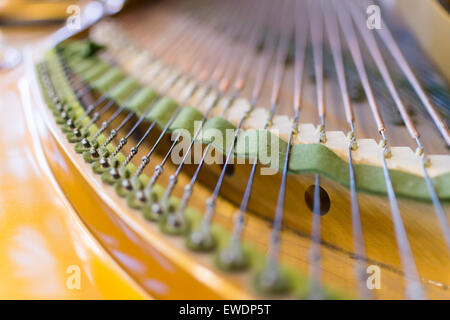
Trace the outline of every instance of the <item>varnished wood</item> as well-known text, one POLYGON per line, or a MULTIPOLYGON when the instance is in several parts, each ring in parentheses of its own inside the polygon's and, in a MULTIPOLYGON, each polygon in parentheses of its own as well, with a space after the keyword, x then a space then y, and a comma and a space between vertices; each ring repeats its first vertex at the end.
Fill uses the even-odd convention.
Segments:
MULTIPOLYGON (((154 297, 167 298, 180 298, 195 291, 199 297, 218 298, 249 298, 260 297, 251 285, 252 277, 248 272, 233 275, 218 271, 213 265, 211 256, 189 252, 185 247, 182 239, 162 235, 156 226, 144 220, 141 214, 128 208, 124 200, 117 197, 112 188, 103 184, 62 135, 45 105, 39 104, 39 113, 45 120, 49 130, 42 138, 49 163, 56 177, 80 216, 97 238, 134 278, 145 287, 144 281, 151 275, 129 267, 114 251, 116 245, 157 273, 158 279, 170 293, 158 293, 158 289, 146 287, 154 297), (121 244, 110 244, 102 234, 113 229, 121 244), (198 268, 209 275, 208 281, 199 277, 198 268)), ((416 262, 428 298, 449 298, 450 260, 431 204, 400 199, 400 208, 416 262)), ((353 268, 355 261, 351 228, 350 199, 348 189, 322 177, 322 186, 331 198, 331 209, 322 219, 322 263, 324 283, 338 288, 352 296, 356 296, 356 285, 353 268)), ((404 298, 404 282, 387 197, 359 194, 359 198, 364 236, 367 249, 368 264, 380 265, 382 272, 382 288, 374 292, 376 298, 404 298)), ((312 214, 305 201, 305 190, 313 184, 313 177, 308 175, 291 175, 287 181, 286 210, 282 235, 281 259, 306 275, 309 266, 308 251, 310 246, 311 220, 312 214)), ((268 240, 280 178, 279 174, 272 176, 257 175, 247 217, 244 238, 266 252, 268 245, 268 240)), ((234 175, 225 178, 214 221, 230 230, 249 174, 249 165, 234 165, 234 175)), ((190 205, 203 212, 206 198, 210 195, 221 167, 217 165, 208 165, 201 170, 200 183, 196 185, 190 205)), ((342 105, 335 98, 338 94, 337 87, 328 83, 326 87, 327 130, 346 128, 342 105)), ((447 153, 444 146, 430 121, 418 120, 428 152, 447 153)), ((355 104, 358 137, 374 137, 376 130, 372 119, 367 116, 367 103, 355 104)), ((317 113, 313 101, 313 84, 309 83, 305 89, 305 101, 301 113, 302 122, 318 123, 317 113)), ((404 127, 387 125, 393 145, 414 146, 404 127)), ((292 70, 288 70, 281 98, 282 106, 278 113, 283 114, 291 110, 292 70)), ((169 147, 170 138, 166 137, 157 154, 153 155, 145 173, 150 175, 169 147)), ((180 198, 184 187, 195 169, 195 165, 187 165, 173 193, 180 198)), ((154 130, 134 159, 135 164, 147 153, 159 135, 160 130, 154 130)), ((169 14, 156 10, 150 15, 158 18, 151 21, 165 25, 172 18, 169 14)), ((158 181, 166 187, 168 178, 175 168, 170 163, 158 181)), ((261 105, 268 105, 271 82, 267 80, 261 105)), ((130 19, 136 19, 136 12, 119 19, 125 26, 130 19)), ((141 127, 133 138, 138 138, 146 128, 141 127)), ((132 140, 123 150, 126 154, 133 145, 132 140)), ((449 204, 444 204, 447 216, 450 211, 449 204)), ((112 128, 121 121, 120 117, 113 122, 112 128)), ((249 95, 248 87, 243 96, 249 95)), ((255 79, 253 73, 248 81, 255 79)))
MULTIPOLYGON (((95 216, 95 221, 91 227, 101 225, 105 226, 107 216, 99 216, 105 207, 93 207, 93 201, 80 200, 96 193, 101 197, 107 197, 108 201, 119 213, 123 220, 132 219, 131 228, 145 239, 158 235, 159 241, 163 241, 174 249, 174 254, 193 260, 190 265, 182 267, 191 273, 192 263, 199 263, 208 268, 221 279, 245 290, 252 290, 251 275, 247 273, 238 276, 221 273, 213 266, 211 256, 187 252, 182 240, 161 235, 157 227, 143 219, 140 213, 129 209, 124 201, 116 196, 112 188, 102 183, 99 178, 91 172, 90 166, 84 163, 81 156, 75 153, 55 125, 51 124, 52 119, 48 111, 43 110, 58 139, 53 143, 54 153, 58 148, 64 158, 64 152, 69 153, 68 164, 73 160, 77 163, 63 174, 57 163, 53 163, 54 169, 64 185, 68 185, 65 175, 69 173, 78 175, 77 170, 81 170, 84 178, 95 180, 95 192, 82 193, 83 178, 78 184, 72 186, 70 197, 75 204, 82 205, 78 214, 85 215, 86 223, 95 216), (139 227, 132 225, 139 222, 139 227)), ((323 217, 323 243, 322 248, 323 260, 324 282, 352 295, 356 295, 356 285, 353 272, 354 260, 352 243, 350 210, 347 189, 323 178, 323 188, 329 193, 331 200, 331 210, 323 217)), ((450 296, 445 284, 449 282, 448 275, 449 258, 441 253, 445 251, 445 246, 432 210, 431 205, 406 200, 401 202, 401 208, 420 273, 423 278, 429 298, 442 298, 450 296), (443 288, 436 283, 444 284, 443 288)), ((384 287, 375 293, 377 298, 403 298, 403 284, 402 273, 388 205, 384 197, 360 194, 361 208, 364 235, 367 247, 368 264, 375 264, 381 267, 384 287)), ((307 255, 310 243, 311 210, 306 206, 304 198, 305 189, 313 183, 313 177, 304 175, 290 177, 288 184, 286 214, 281 253, 282 259, 306 274, 309 265, 307 255)), ((271 220, 276 197, 276 190, 269 190, 266 186, 279 184, 280 176, 259 176, 252 195, 251 212, 247 217, 244 239, 255 244, 264 252, 267 248, 267 237, 260 237, 269 233, 271 220)), ((237 209, 236 204, 240 199, 248 172, 248 165, 235 166, 236 171, 232 177, 226 178, 222 194, 224 198, 219 200, 215 221, 231 231, 233 221, 233 216, 237 209)), ((219 164, 202 168, 201 180, 203 185, 196 185, 190 206, 204 212, 204 199, 208 196, 220 169, 219 164)), ((182 197, 183 189, 194 169, 194 165, 188 165, 185 174, 180 175, 180 181, 174 192, 175 196, 182 197)), ((170 144, 166 143, 161 146, 158 153, 153 156, 146 173, 151 174, 170 144)), ((136 156, 135 160, 147 153, 152 143, 160 135, 157 129, 136 156)), ((171 173, 176 169, 170 165, 162 175, 159 181, 165 186, 171 173)), ((183 284, 178 283, 171 288, 176 289, 185 288, 183 284)), ((110 220, 118 214, 114 210, 109 213, 110 220)), ((227 298, 240 297, 233 294, 222 296, 227 298)), ((122 238, 122 242, 126 243, 130 239, 122 238)), ((132 143, 125 148, 126 154, 132 143)), ((160 279, 167 279, 162 274, 160 279)))

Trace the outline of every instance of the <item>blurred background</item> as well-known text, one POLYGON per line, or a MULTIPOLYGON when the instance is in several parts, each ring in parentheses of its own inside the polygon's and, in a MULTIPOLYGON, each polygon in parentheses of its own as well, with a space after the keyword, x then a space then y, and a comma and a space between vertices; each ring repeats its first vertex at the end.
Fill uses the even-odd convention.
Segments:
POLYGON ((60 22, 64 20, 67 16, 66 10, 69 6, 74 4, 79 5, 87 1, 63 0, 0 0, 0 24, 2 27, 8 25, 21 25, 40 24, 60 22))
POLYGON ((0 72, 12 69, 20 63, 21 59, 21 49, 29 45, 33 46, 37 41, 41 40, 63 25, 71 16, 75 17, 86 10, 82 10, 88 6, 92 8, 105 6, 105 5, 118 8, 122 6, 125 0, 97 0, 99 1, 86 0, 0 0, 0 72))
POLYGON ((10 70, 21 63, 21 54, 20 50, 27 45, 32 45, 39 39, 49 34, 60 26, 68 16, 67 9, 70 5, 82 5, 87 1, 61 0, 0 0, 0 71, 10 70))

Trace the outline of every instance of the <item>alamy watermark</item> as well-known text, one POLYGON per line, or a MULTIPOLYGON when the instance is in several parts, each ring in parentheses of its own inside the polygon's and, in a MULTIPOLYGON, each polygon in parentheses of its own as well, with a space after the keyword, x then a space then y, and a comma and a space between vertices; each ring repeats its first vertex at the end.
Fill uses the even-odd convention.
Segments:
POLYGON ((278 130, 256 130, 240 131, 236 139, 236 129, 226 129, 222 130, 215 128, 205 128, 201 121, 195 121, 193 133, 185 129, 178 129, 173 131, 171 137, 172 141, 181 140, 173 149, 171 155, 171 159, 174 164, 199 164, 204 162, 206 164, 224 164, 227 156, 229 156, 227 164, 240 164, 253 163, 256 157, 263 166, 260 167, 261 175, 272 175, 276 173, 281 164, 280 157, 284 156, 285 152, 282 147, 284 145, 280 141, 278 130), (212 144, 214 148, 209 148, 206 154, 203 146, 206 144, 212 144), (192 144, 194 138, 196 143, 192 144))
POLYGON ((77 5, 69 5, 66 10, 66 13, 70 15, 67 19, 66 24, 67 28, 70 30, 76 31, 81 29, 81 8, 77 5))
POLYGON ((370 30, 377 29, 381 29, 381 10, 379 6, 377 5, 371 5, 367 7, 366 12, 368 16, 366 22, 367 28, 370 30))
POLYGON ((68 275, 66 279, 66 288, 69 290, 80 290, 81 288, 81 268, 77 265, 69 265, 66 270, 66 274, 68 275))
MULTIPOLYGON (((207 164, 224 164, 225 158, 231 149, 233 150, 227 163, 231 165, 235 163, 240 164, 253 163, 254 159, 258 159, 259 163, 264 164, 260 168, 261 175, 274 175, 280 167, 284 154, 283 150, 285 143, 281 141, 277 130, 256 130, 242 131, 237 140, 235 138, 236 129, 231 129, 221 130, 213 128, 203 129, 203 122, 197 121, 194 124, 194 132, 201 132, 198 136, 187 130, 181 129, 175 130, 172 134, 172 141, 175 141, 181 135, 182 139, 173 149, 171 155, 171 159, 174 164, 179 164, 183 162, 187 164, 199 164, 203 162, 207 164), (205 156, 203 145, 213 143, 214 148, 209 148, 209 152, 205 156), (191 142, 194 137, 197 143, 190 147, 191 142)), ((381 29, 381 10, 379 6, 375 5, 371 5, 366 8, 367 18, 366 23, 368 30, 381 29)), ((81 8, 76 5, 71 5, 66 8, 69 15, 66 24, 68 29, 73 30, 81 30, 82 22, 81 8)))
POLYGON ((377 290, 381 289, 381 270, 379 266, 375 265, 369 265, 366 270, 366 272, 368 275, 368 277, 366 281, 366 285, 369 290, 372 290, 377 289, 377 290))

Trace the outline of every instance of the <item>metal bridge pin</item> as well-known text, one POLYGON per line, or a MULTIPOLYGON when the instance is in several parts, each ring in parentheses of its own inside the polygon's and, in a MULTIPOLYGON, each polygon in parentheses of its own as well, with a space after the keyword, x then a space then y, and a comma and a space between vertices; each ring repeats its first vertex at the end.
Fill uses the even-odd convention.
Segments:
POLYGON ((179 228, 181 226, 181 222, 175 215, 171 214, 172 215, 168 215, 166 224, 170 226, 173 228, 179 228))
POLYGON ((110 174, 112 178, 116 179, 120 178, 120 174, 118 169, 114 167, 110 170, 110 174))
POLYGON ((320 135, 320 137, 319 138, 321 143, 326 143, 327 141, 327 139, 326 134, 324 130, 321 130, 320 135))
POLYGON ((242 270, 248 267, 248 258, 242 248, 238 245, 230 245, 228 248, 221 250, 217 258, 217 263, 219 267, 225 270, 242 270))
POLYGON ((415 155, 422 156, 424 152, 424 147, 420 146, 421 147, 417 147, 415 153, 417 154, 415 155))
POLYGON ((90 149, 90 153, 92 157, 99 157, 99 155, 98 151, 95 147, 91 147, 90 149))
POLYGON ((107 160, 103 157, 99 159, 99 164, 102 166, 100 167, 106 168, 110 165, 109 164, 107 160))
POLYGON ((163 170, 161 166, 160 165, 156 165, 155 168, 155 172, 159 175, 161 174, 163 170))
POLYGON ((73 119, 68 119, 66 123, 68 127, 73 129, 75 126, 73 119))
POLYGON ((141 162, 147 164, 148 164, 150 160, 149 157, 145 156, 144 155, 141 159, 141 162))
POLYGON ((136 190, 135 197, 136 199, 142 202, 145 202, 146 200, 145 192, 142 190, 138 190, 137 192, 136 190))
POLYGON ((90 147, 91 145, 88 139, 87 138, 83 138, 81 141, 81 144, 86 148, 90 147))
POLYGON ((210 251, 214 249, 216 245, 216 242, 214 238, 211 234, 211 233, 206 230, 202 229, 193 232, 189 235, 187 243, 188 248, 195 251, 210 251))
POLYGON ((129 179, 123 179, 121 183, 123 188, 127 190, 132 190, 132 188, 133 190, 132 185, 129 179))
POLYGON ((68 120, 69 118, 69 116, 67 112, 66 111, 62 111, 64 112, 61 112, 61 118, 65 120, 68 120))
POLYGON ((208 198, 206 201, 206 205, 208 208, 209 209, 214 206, 214 199, 212 198, 208 198))
POLYGON ((264 271, 258 275, 256 280, 257 288, 261 291, 266 293, 275 294, 283 294, 289 291, 290 287, 284 274, 278 269, 272 269, 264 271))
POLYGON ((74 128, 73 133, 76 137, 81 137, 81 135, 82 135, 80 130, 78 129, 80 128, 74 128))
POLYGON ((424 166, 427 168, 431 166, 431 162, 430 158, 426 157, 425 156, 423 160, 424 162, 424 166))
POLYGON ((358 145, 355 139, 353 139, 352 141, 351 139, 350 146, 351 150, 353 151, 357 150, 358 146, 358 145))
POLYGON ((347 139, 349 140, 353 140, 355 136, 355 133, 353 131, 349 131, 347 134, 347 139))
POLYGON ((161 215, 163 211, 161 206, 160 203, 156 202, 152 204, 151 208, 153 212, 154 213, 158 215, 161 215))
POLYGON ((323 124, 319 124, 317 127, 316 131, 319 133, 323 132, 324 130, 324 125, 323 124))

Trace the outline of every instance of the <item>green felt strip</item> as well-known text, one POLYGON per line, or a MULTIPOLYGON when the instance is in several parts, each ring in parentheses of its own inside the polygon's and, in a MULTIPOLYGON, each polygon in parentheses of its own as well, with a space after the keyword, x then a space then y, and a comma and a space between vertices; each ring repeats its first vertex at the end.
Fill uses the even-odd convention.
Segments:
POLYGON ((83 73, 90 69, 94 67, 102 61, 98 59, 92 58, 88 59, 84 59, 80 57, 80 59, 75 60, 77 61, 70 60, 68 64, 72 70, 76 73, 83 73))
POLYGON ((66 62, 68 61, 68 65, 72 68, 79 64, 80 63, 86 62, 89 60, 79 55, 77 55, 69 59, 69 60, 66 59, 67 55, 63 55, 64 58, 66 62))
POLYGON ((84 80, 90 83, 96 79, 97 79, 111 68, 110 67, 109 65, 103 62, 98 62, 83 71, 78 72, 84 80))
POLYGON ((64 55, 67 57, 75 57, 79 56, 84 58, 89 57, 93 55, 104 48, 104 46, 94 42, 90 40, 70 40, 72 41, 67 41, 58 45, 58 49, 63 51, 64 55))
MULTIPOLYGON (((317 172, 341 184, 348 186, 348 178, 349 174, 348 163, 324 146, 319 144, 311 144, 307 145, 294 145, 292 160, 290 163, 290 170, 301 173, 306 172, 314 173, 317 172)), ((424 200, 429 200, 429 194, 423 178, 403 172, 395 170, 390 170, 390 174, 393 186, 398 196, 409 197, 424 200)), ((361 191, 380 194, 386 194, 386 188, 384 176, 381 168, 363 164, 354 164, 356 183, 361 191)), ((439 188, 441 197, 448 199, 450 188, 444 189, 439 188)))
POLYGON ((124 73, 118 68, 114 67, 105 72, 101 77, 96 80, 92 82, 91 86, 104 94, 108 92, 112 87, 125 77, 124 73))
POLYGON ((183 129, 188 131, 191 137, 194 135, 194 123, 195 121, 199 121, 203 118, 203 114, 197 109, 189 106, 185 106, 180 112, 177 116, 174 121, 171 125, 169 129, 170 131, 174 131, 178 129, 183 129))
POLYGON ((160 99, 146 117, 147 120, 151 121, 155 121, 161 128, 165 127, 165 126, 175 111, 177 107, 177 103, 172 99, 168 97, 165 97, 160 99))
MULTIPOLYGON (((235 148, 235 154, 247 158, 258 158, 261 163, 277 170, 282 170, 284 166, 284 158, 286 153, 287 143, 276 135, 267 130, 249 130, 245 131, 242 131, 237 140, 235 148)), ((292 153, 293 155, 295 146, 292 147, 290 163, 293 161, 292 153)), ((290 170, 291 173, 296 171, 290 170)))
MULTIPOLYGON (((289 173, 295 174, 310 173, 319 173, 343 185, 348 187, 349 179, 348 163, 331 150, 321 144, 296 144, 292 146, 289 165, 289 173)), ((257 157, 260 162, 277 170, 282 170, 287 145, 286 141, 266 130, 249 130, 240 132, 234 152, 236 157, 257 157)), ((198 142, 205 143, 212 143, 214 147, 226 154, 232 141, 234 127, 228 120, 219 117, 215 117, 207 120, 198 138, 198 142), (227 129, 229 136, 225 140, 227 129), (216 139, 220 135, 222 139, 216 139)), ((413 174, 396 170, 389 170, 393 186, 397 195, 418 200, 431 201, 424 178, 413 174)), ((360 164, 354 164, 356 179, 357 190, 377 194, 386 194, 386 186, 382 167, 360 164)), ((147 117, 147 121, 156 121, 160 127, 164 127, 177 107, 176 102, 169 98, 161 98, 147 117)), ((184 108, 170 128, 170 132, 176 129, 185 129, 193 133, 193 120, 200 120, 203 116, 199 111, 192 108, 184 108)), ((432 180, 439 198, 444 201, 450 201, 450 173, 432 178, 432 180)), ((105 89, 98 89, 104 93, 105 89)))
POLYGON ((233 137, 235 129, 235 126, 225 119, 220 117, 215 117, 207 120, 203 126, 197 139, 198 142, 205 144, 212 144, 216 148, 220 150, 226 155, 228 149, 230 148, 233 141, 233 137))
MULTIPOLYGON (((51 111, 55 110, 55 106, 53 103, 47 90, 42 89, 41 92, 42 90, 44 100, 48 106, 53 110, 51 111)), ((43 89, 43 76, 41 72, 40 71, 39 67, 36 67, 36 72, 38 80, 38 81, 43 89)))
MULTIPOLYGON (((308 286, 307 278, 297 270, 283 263, 280 266, 281 271, 289 282, 294 297, 301 298, 306 297, 308 286)), ((249 266, 254 273, 260 272, 263 268, 266 262, 266 255, 251 243, 243 242, 243 247, 249 259, 249 266)), ((211 227, 211 231, 217 242, 217 249, 220 250, 226 248, 230 241, 230 233, 218 224, 213 223, 211 227)), ((185 213, 188 223, 193 229, 198 228, 202 220, 203 215, 199 211, 189 207, 185 213)), ((50 50, 48 54, 45 56, 47 65, 52 64, 51 73, 58 77, 64 74, 61 67, 55 60, 56 56, 54 50, 50 50)), ((195 109, 187 109, 182 118, 180 118, 174 128, 182 128, 183 120, 181 120, 186 117, 196 120, 200 120, 203 115, 195 109)), ((54 88, 60 97, 66 94, 74 95, 67 81, 62 81, 54 88)), ((335 299, 347 299, 351 297, 331 289, 326 285, 324 289, 327 293, 327 295, 335 299)), ((162 109, 167 108, 171 111, 167 113, 173 114, 175 103, 169 99, 161 99, 159 103, 162 109)), ((160 185, 155 184, 153 191, 161 197, 165 190, 160 185)), ((78 101, 76 100, 72 102, 73 108, 82 114, 84 110, 78 101)), ((149 177, 143 174, 139 178, 143 186, 148 183, 149 177)), ((98 128, 95 124, 88 128, 91 136, 97 132, 98 128)), ((179 202, 178 198, 172 197, 169 201, 170 205, 177 206, 179 202)), ((127 168, 131 173, 135 172, 136 168, 132 163, 128 163, 127 168)), ((106 140, 106 136, 100 134, 97 139, 98 143, 101 144, 106 140)), ((125 156, 119 152, 116 158, 121 164, 125 159, 125 156)), ((155 114, 163 124, 167 117, 162 118, 161 111, 155 114)), ((110 153, 114 150, 115 146, 110 143, 107 147, 110 153)), ((54 109, 54 103, 51 99, 47 99, 51 109, 54 109)), ((82 121, 85 123, 89 122, 89 116, 82 121)), ((41 81, 41 83, 42 92, 46 91, 41 81)), ((115 189, 119 192, 122 192, 115 185, 115 189)), ((230 127, 225 122, 224 127, 230 127)), ((44 97, 49 97, 45 92, 44 97)))
POLYGON ((74 95, 72 91, 68 88, 67 89, 68 82, 63 73, 58 73, 54 71, 58 69, 59 64, 59 60, 55 60, 58 58, 53 58, 54 62, 48 65, 49 70, 52 72, 50 76, 51 76, 52 80, 54 83, 57 90, 59 90, 64 93, 64 97, 66 97, 66 103, 67 101, 71 101, 74 99, 74 95))
POLYGON ((119 105, 123 105, 132 94, 138 90, 139 86, 138 82, 131 78, 128 77, 121 80, 108 94, 109 98, 113 100, 119 105))
POLYGON ((155 100, 157 96, 157 92, 155 90, 147 88, 141 88, 138 93, 135 94, 128 103, 127 102, 126 108, 134 112, 139 116, 143 114, 150 104, 155 100))

